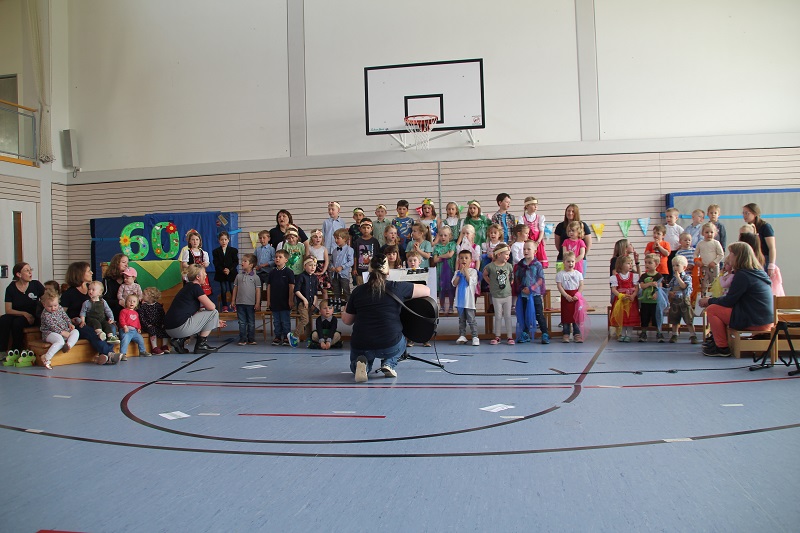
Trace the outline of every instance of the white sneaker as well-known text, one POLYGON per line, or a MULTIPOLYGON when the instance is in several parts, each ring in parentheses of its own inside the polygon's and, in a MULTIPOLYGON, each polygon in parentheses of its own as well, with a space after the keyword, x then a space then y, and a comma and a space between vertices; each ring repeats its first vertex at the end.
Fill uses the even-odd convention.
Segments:
POLYGON ((355 372, 355 382, 362 383, 360 382, 365 382, 368 380, 367 371, 367 360, 365 356, 358 356, 357 360, 355 372))
POLYGON ((456 340, 456 344, 465 344, 467 343, 467 339, 465 336, 461 336, 456 340))
POLYGON ((392 378, 397 377, 397 374, 395 370, 391 368, 386 365, 382 365, 380 369, 380 370, 384 375, 387 378, 392 378))
POLYGON ((478 346, 480 345, 480 341, 478 337, 476 336, 472 338, 472 345, 474 346, 478 346))

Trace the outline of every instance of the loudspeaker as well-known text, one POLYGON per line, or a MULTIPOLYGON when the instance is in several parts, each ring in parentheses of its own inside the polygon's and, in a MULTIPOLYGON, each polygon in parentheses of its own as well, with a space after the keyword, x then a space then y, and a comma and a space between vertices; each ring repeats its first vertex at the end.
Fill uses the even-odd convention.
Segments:
POLYGON ((64 167, 76 169, 80 168, 78 149, 78 144, 76 130, 61 130, 61 145, 64 162, 64 167))

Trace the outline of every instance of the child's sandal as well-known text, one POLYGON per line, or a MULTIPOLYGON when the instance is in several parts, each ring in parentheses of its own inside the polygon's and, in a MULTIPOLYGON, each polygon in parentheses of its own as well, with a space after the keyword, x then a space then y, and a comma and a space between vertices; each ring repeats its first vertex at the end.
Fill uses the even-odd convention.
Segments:
POLYGON ((500 344, 500 337, 496 337, 490 341, 491 346, 492 345, 496 345, 500 344))

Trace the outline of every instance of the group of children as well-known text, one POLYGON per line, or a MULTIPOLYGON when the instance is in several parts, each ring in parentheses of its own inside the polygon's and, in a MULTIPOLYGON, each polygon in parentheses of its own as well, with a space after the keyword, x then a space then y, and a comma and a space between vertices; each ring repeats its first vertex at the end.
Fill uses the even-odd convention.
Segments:
POLYGON ((52 369, 51 360, 58 351, 68 352, 78 341, 78 328, 91 327, 102 341, 119 345, 119 354, 114 356, 123 361, 127 360, 127 349, 132 342, 137 344, 140 356, 159 355, 170 352, 168 338, 163 323, 165 312, 160 300, 162 295, 156 287, 149 287, 143 290, 136 282, 137 274, 135 268, 129 267, 123 271, 123 282, 116 297, 122 307, 117 320, 103 296, 105 287, 101 281, 90 281, 88 288, 88 298, 83 304, 78 318, 73 323, 60 303, 60 285, 55 281, 48 281, 45 285, 46 289, 40 300, 42 308, 40 326, 43 340, 51 344, 42 358, 42 363, 47 369, 52 369), (144 330, 149 336, 151 350, 147 351, 142 334, 144 330))
POLYGON ((693 210, 692 222, 685 230, 677 223, 680 213, 676 208, 666 209, 666 224, 655 226, 652 231, 653 240, 645 247, 644 272, 641 268, 639 255, 627 238, 617 241, 612 259, 610 280, 612 300, 611 326, 615 329, 618 342, 631 342, 632 327, 640 327, 639 342, 648 341, 647 328, 656 327, 656 338, 660 343, 665 340, 660 328, 665 310, 671 330, 670 342, 677 342, 681 320, 688 328, 692 345, 699 343, 693 323, 695 315, 693 308, 698 296, 707 296, 716 283, 722 291, 731 281, 729 269, 721 268, 726 240, 725 228, 719 223, 720 205, 713 204, 708 207, 709 222, 705 222, 706 213, 700 209, 693 210))
MULTIPOLYGON (((511 308, 521 309, 516 329, 517 342, 531 341, 537 324, 541 330, 543 342, 549 343, 549 333, 544 319, 542 297, 545 291, 543 270, 548 264, 544 241, 544 217, 537 213, 538 201, 532 196, 525 199, 525 213, 520 219, 509 212, 511 197, 503 192, 496 198, 498 209, 490 219, 484 215, 478 200, 468 201, 466 218, 460 218, 462 208, 452 201, 446 205, 446 218, 440 219, 431 200, 425 198, 418 210, 419 220, 409 217, 409 201, 399 200, 396 206, 397 216, 389 221, 387 207, 382 204, 376 207, 374 220, 366 216, 362 208, 353 209, 353 223, 349 225, 340 217, 341 205, 333 200, 327 206, 328 216, 319 229, 312 230, 306 244, 298 243, 298 229, 290 225, 276 250, 270 244, 270 232, 261 230, 253 260, 243 260, 241 272, 250 275, 253 269, 267 292, 266 308, 272 311, 275 330, 273 345, 297 345, 302 338, 309 338, 312 346, 325 349, 340 342, 333 313, 339 312, 349 297, 352 285, 364 283, 370 260, 377 252, 386 255, 391 268, 428 269, 428 284, 434 297, 438 296, 442 313, 459 313, 459 344, 466 343, 466 327, 470 326, 473 344, 479 345, 475 315, 475 295, 488 290, 496 310, 497 332, 503 323, 508 344, 514 344, 511 321, 511 308), (300 313, 297 327, 290 332, 290 312, 294 308, 300 313), (311 318, 318 305, 320 313, 316 330, 311 332, 311 318)), ((252 318, 249 307, 259 307, 258 290, 254 296, 248 291, 247 296, 237 293, 231 299, 240 321, 240 344, 252 342, 252 318)), ((583 257, 581 228, 577 227, 564 246, 574 246, 578 253, 563 284, 567 300, 578 300, 583 278, 573 272, 583 257)), ((575 324, 575 341, 583 342, 575 324)), ((234 290, 242 281, 236 278, 234 290)), ((567 319, 567 327, 576 322, 567 319)), ((491 344, 500 343, 500 335, 491 344)))

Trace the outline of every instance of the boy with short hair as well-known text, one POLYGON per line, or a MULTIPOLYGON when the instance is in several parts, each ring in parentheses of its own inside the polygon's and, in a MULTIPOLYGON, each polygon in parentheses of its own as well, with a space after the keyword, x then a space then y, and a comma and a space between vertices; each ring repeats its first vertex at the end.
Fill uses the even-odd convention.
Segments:
POLYGON ((350 242, 351 246, 354 246, 356 240, 361 236, 360 225, 365 216, 364 211, 360 207, 356 207, 353 211, 352 217, 354 222, 349 229, 350 242))
POLYGON ((466 336, 466 327, 469 323, 472 336, 472 346, 480 346, 475 315, 475 292, 478 280, 477 270, 469 267, 473 260, 470 250, 463 250, 458 254, 457 263, 458 270, 453 275, 451 282, 456 289, 455 302, 459 318, 459 336, 455 343, 464 345, 467 341, 466 336))
POLYGON ((356 259, 356 263, 353 268, 353 274, 356 280, 357 285, 364 284, 364 279, 363 274, 369 271, 369 264, 373 256, 380 251, 380 243, 373 235, 373 225, 371 219, 367 218, 362 218, 360 226, 360 230, 361 236, 354 241, 353 246, 354 256, 356 259))
POLYGON ((257 259, 255 254, 244 254, 241 261, 241 271, 237 275, 234 282, 231 300, 237 315, 239 326, 239 338, 238 345, 243 346, 247 344, 256 346, 255 335, 255 310, 260 308, 261 292, 261 278, 255 274, 257 259))
POLYGON ((399 240, 400 240, 399 249, 405 250, 411 235, 412 226, 414 221, 411 217, 408 217, 409 205, 408 200, 398 200, 396 208, 398 216, 392 220, 391 224, 397 228, 399 240))
POLYGON ((354 258, 353 250, 347 243, 349 236, 348 230, 341 228, 334 232, 334 240, 336 245, 331 253, 329 267, 329 276, 331 283, 332 290, 335 301, 335 311, 340 313, 341 307, 350 296, 350 273, 353 266, 354 258))
POLYGON ((671 251, 670 245, 665 241, 663 239, 666 232, 666 227, 663 225, 655 225, 652 231, 653 240, 646 245, 645 254, 656 254, 660 256, 660 260, 656 270, 663 275, 661 276, 669 276, 669 270, 667 262, 671 251))
POLYGON ((300 340, 310 339, 310 330, 311 316, 313 312, 318 286, 318 279, 315 273, 317 261, 314 257, 308 257, 303 263, 303 267, 304 271, 296 277, 296 282, 294 288, 294 294, 296 298, 297 310, 299 315, 295 330, 287 335, 291 346, 296 347, 300 340))
POLYGON ((676 256, 673 260, 673 268, 674 274, 669 283, 669 300, 670 304, 668 316, 670 325, 672 326, 672 334, 669 342, 673 343, 677 342, 680 323, 682 318, 690 332, 690 341, 693 345, 698 343, 693 323, 694 318, 690 303, 690 297, 692 290, 692 283, 691 278, 685 271, 687 264, 686 258, 682 256, 676 256))
POLYGON ((669 245, 671 251, 667 259, 667 263, 669 276, 672 276, 672 260, 674 257, 679 244, 679 240, 680 236, 683 232, 683 228, 677 223, 680 213, 677 208, 671 207, 665 211, 665 232, 664 239, 669 245))
POLYGON ((311 335, 311 346, 318 345, 320 349, 327 350, 333 347, 341 347, 341 334, 337 331, 338 325, 338 320, 333 314, 333 309, 330 303, 327 299, 320 300, 320 316, 317 317, 314 330, 311 335))
POLYGON ((719 218, 721 214, 721 207, 717 204, 712 204, 708 206, 707 213, 710 221, 714 224, 716 231, 715 239, 719 242, 722 248, 725 249, 727 240, 726 235, 726 231, 724 225, 719 222, 719 218))
POLYGON ((532 342, 535 334, 533 327, 537 322, 542 333, 541 340, 542 344, 550 344, 549 332, 543 311, 543 301, 542 297, 546 292, 543 266, 536 256, 537 245, 530 239, 525 242, 523 253, 523 259, 514 266, 514 280, 518 295, 516 307, 517 319, 517 343, 532 342), (533 309, 529 308, 533 304, 533 309))
POLYGON ((501 240, 506 243, 511 242, 513 235, 513 229, 517 221, 517 217, 507 211, 511 205, 511 198, 509 194, 505 193, 501 193, 497 195, 496 200, 498 207, 498 211, 491 218, 492 223, 500 226, 502 230, 501 240))
POLYGON ((701 231, 705 216, 705 212, 701 209, 695 209, 692 213, 692 223, 686 227, 686 232, 692 236, 692 241, 691 246, 695 247, 697 243, 702 238, 701 231))
POLYGON ((373 235, 378 241, 381 247, 385 245, 384 231, 392 222, 386 219, 387 211, 387 207, 383 204, 379 204, 375 210, 375 214, 376 218, 373 222, 373 235))
POLYGON ((268 230, 261 230, 258 235, 260 245, 256 247, 255 251, 257 267, 257 274, 260 280, 262 287, 266 285, 268 278, 269 272, 271 272, 275 265, 275 249, 269 244, 270 234, 268 230))
POLYGON ((656 327, 656 338, 658 342, 663 343, 664 337, 661 328, 663 317, 657 314, 657 310, 658 290, 661 285, 662 275, 655 270, 660 261, 660 256, 655 254, 647 254, 644 259, 645 267, 645 272, 641 274, 639 281, 639 287, 641 290, 641 295, 639 296, 640 310, 641 329, 639 337, 639 342, 647 342, 647 328, 652 325, 656 327))
POLYGON ((275 336, 272 342, 273 346, 285 345, 290 346, 288 335, 291 328, 290 314, 293 301, 295 278, 293 271, 287 266, 290 256, 286 250, 277 250, 275 259, 276 267, 269 273, 267 291, 267 308, 271 310, 274 323, 275 336))
POLYGON ((347 229, 347 225, 340 217, 340 204, 336 201, 329 201, 327 208, 329 218, 323 221, 322 228, 324 244, 330 255, 336 246, 334 238, 334 233, 339 229, 347 229))

